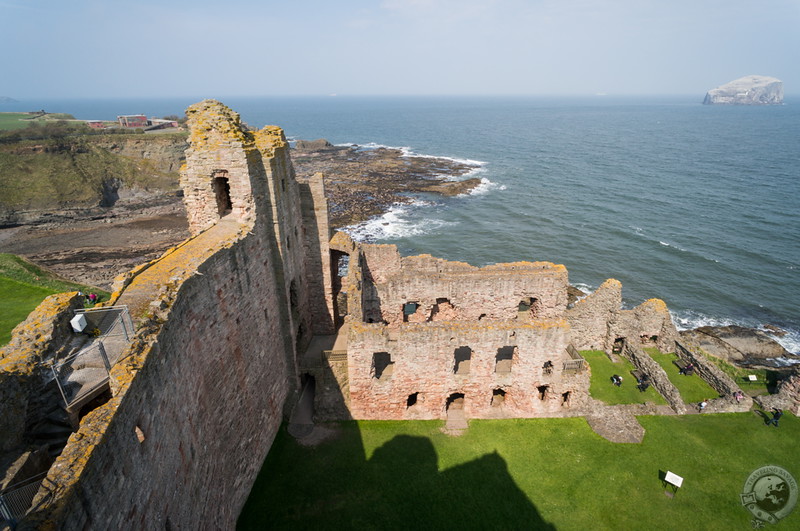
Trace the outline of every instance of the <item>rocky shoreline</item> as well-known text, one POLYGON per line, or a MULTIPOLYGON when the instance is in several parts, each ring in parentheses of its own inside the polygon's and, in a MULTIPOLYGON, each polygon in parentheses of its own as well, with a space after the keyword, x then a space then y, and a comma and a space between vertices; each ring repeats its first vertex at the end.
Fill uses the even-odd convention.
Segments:
MULTIPOLYGON (((185 211, 180 197, 173 192, 153 192, 145 198, 141 191, 128 191, 110 208, 97 207, 39 213, 35 223, 0 228, 0 252, 21 255, 67 279, 109 290, 114 278, 140 264, 154 259, 189 236, 185 211)), ((325 175, 332 227, 339 229, 380 215, 396 204, 409 203, 421 195, 455 196, 469 193, 482 183, 479 178, 464 178, 479 166, 446 158, 408 155, 399 149, 382 147, 370 148, 356 145, 334 146, 322 139, 313 141, 296 141, 292 154, 296 174, 300 181, 320 171, 325 175)), ((682 332, 712 354, 743 367, 788 371, 797 366, 780 366, 775 360, 795 360, 800 358, 789 353, 774 340, 780 330, 768 334, 758 330, 738 327, 703 327, 682 332)), ((571 303, 585 294, 572 287, 569 296, 571 303)))
MULTIPOLYGON (((119 199, 108 209, 100 206, 62 210, 40 211, 30 215, 31 222, 0 228, 0 252, 21 255, 67 279, 109 290, 114 277, 150 260, 189 237, 185 211, 181 198, 172 191, 119 190, 119 199)), ((402 150, 391 148, 366 148, 359 146, 333 146, 325 140, 297 142, 292 154, 296 175, 302 180, 318 172, 325 173, 332 227, 341 228, 384 213, 394 204, 411 202, 417 194, 452 196, 468 193, 482 183, 480 179, 463 177, 478 166, 445 158, 406 155, 402 150)))
POLYGON ((445 158, 407 155, 400 149, 383 147, 371 148, 356 145, 335 146, 322 139, 313 141, 297 141, 292 156, 296 174, 301 178, 321 171, 325 176, 326 192, 329 203, 330 222, 333 227, 340 228, 360 222, 384 213, 393 205, 410 203, 419 194, 434 194, 442 196, 455 196, 469 193, 482 183, 479 178, 463 178, 480 166, 445 158))

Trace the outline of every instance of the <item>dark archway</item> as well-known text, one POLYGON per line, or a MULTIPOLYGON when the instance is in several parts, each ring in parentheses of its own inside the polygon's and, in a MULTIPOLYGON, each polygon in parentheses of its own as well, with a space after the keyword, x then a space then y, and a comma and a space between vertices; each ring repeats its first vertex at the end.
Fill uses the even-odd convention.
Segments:
POLYGON ((222 170, 215 173, 213 181, 213 188, 217 205, 218 215, 222 217, 228 214, 232 211, 232 202, 230 194, 230 185, 227 171, 222 170))

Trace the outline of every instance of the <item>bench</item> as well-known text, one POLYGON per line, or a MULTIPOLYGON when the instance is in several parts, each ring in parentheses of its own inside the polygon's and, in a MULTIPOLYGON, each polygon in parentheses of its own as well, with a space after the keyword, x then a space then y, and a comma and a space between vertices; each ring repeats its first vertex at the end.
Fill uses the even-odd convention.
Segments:
POLYGON ((637 388, 642 392, 646 391, 650 385, 650 380, 648 375, 642 371, 637 369, 638 370, 631 370, 630 372, 637 381, 637 388))

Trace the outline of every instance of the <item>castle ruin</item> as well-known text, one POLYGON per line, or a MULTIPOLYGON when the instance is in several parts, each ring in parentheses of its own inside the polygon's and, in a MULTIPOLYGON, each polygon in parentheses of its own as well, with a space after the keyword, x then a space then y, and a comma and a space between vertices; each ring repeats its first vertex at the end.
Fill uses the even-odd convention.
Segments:
MULTIPOLYGON (((456 408, 467 418, 520 418, 587 415, 597 407, 589 395, 590 369, 578 352, 585 349, 620 350, 638 366, 656 372, 642 346, 656 346, 665 351, 674 351, 678 335, 663 301, 652 299, 631 310, 622 310, 621 284, 611 279, 583 300, 568 305, 566 267, 546 262, 519 262, 478 267, 425 255, 402 257, 393 245, 358 244, 342 233, 330 234, 322 175, 295 177, 284 133, 277 126, 249 132, 235 113, 217 101, 206 100, 187 109, 191 137, 181 178, 192 237, 154 261, 119 277, 110 304, 127 307, 137 328, 128 348, 110 371, 107 401, 80 413, 80 424, 55 457, 20 528, 232 528, 278 430, 308 388, 313 390, 314 420, 357 419, 444 419, 456 408)), ((11 343, 0 351, 0 451, 18 460, 36 449, 30 431, 44 420, 38 397, 49 384, 47 366, 65 356, 73 333, 68 324, 76 305, 76 294, 52 296, 16 329, 11 343)), ((678 413, 684 405, 667 382, 653 382, 678 413)), ((734 384, 709 368, 723 390, 734 384)))

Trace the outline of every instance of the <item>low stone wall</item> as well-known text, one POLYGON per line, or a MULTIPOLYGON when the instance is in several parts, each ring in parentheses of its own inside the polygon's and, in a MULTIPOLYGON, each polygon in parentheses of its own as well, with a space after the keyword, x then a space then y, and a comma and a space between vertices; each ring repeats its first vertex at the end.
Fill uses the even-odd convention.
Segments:
POLYGON ((763 408, 769 410, 773 408, 778 408, 790 412, 796 416, 800 416, 800 374, 795 373, 779 383, 775 394, 756 397, 756 402, 763 408))
POLYGON ((678 390, 670 380, 664 369, 643 350, 637 346, 626 343, 623 355, 631 361, 635 367, 649 376, 652 385, 667 401, 675 412, 683 415, 686 411, 686 406, 683 401, 678 390))
POLYGON ((697 375, 709 384, 713 389, 719 393, 719 397, 709 401, 705 411, 710 412, 736 412, 747 411, 752 408, 753 401, 731 378, 712 362, 703 355, 698 347, 689 343, 676 342, 676 353, 684 360, 693 364, 697 375), (736 393, 741 393, 742 397, 738 403, 734 397, 736 393))

